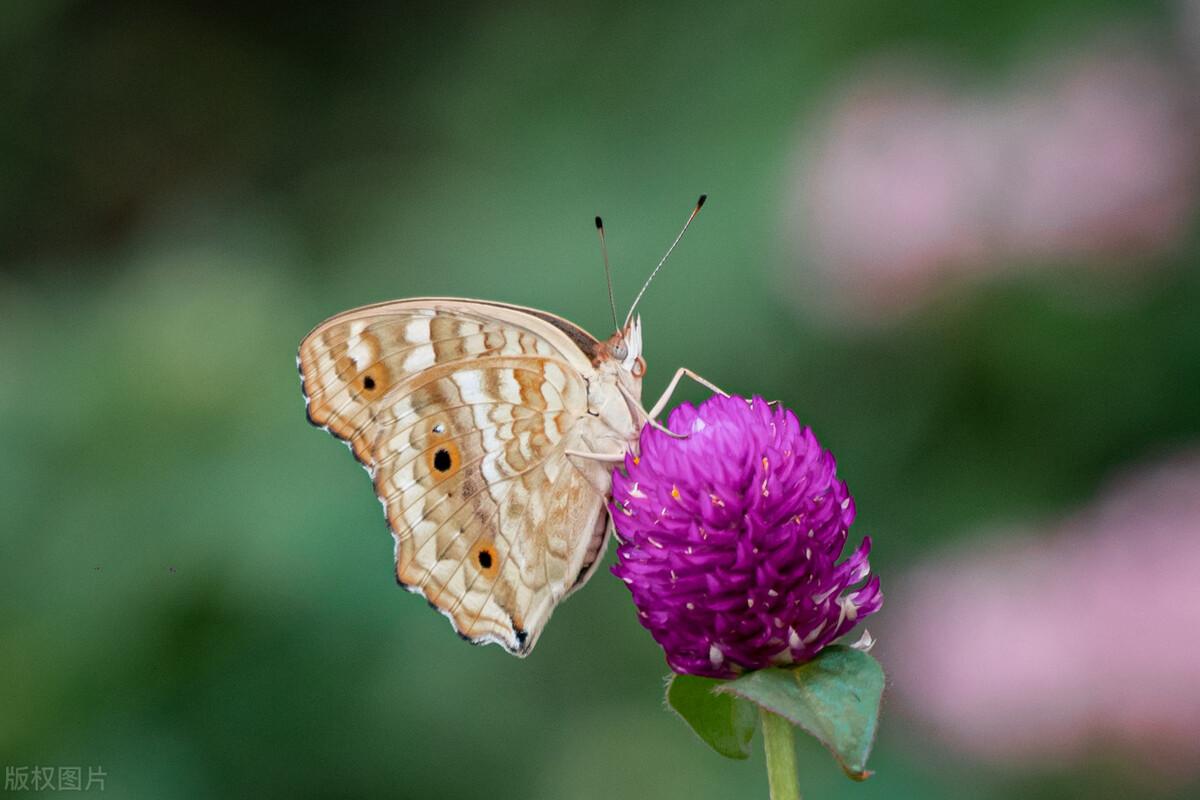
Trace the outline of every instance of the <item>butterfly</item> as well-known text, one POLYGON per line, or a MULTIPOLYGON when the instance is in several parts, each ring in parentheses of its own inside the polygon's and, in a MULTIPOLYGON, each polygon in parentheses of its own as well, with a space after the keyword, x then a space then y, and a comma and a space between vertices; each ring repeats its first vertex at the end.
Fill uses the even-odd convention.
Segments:
MULTIPOLYGON (((492 301, 434 297, 399 300, 352 309, 323 321, 301 341, 297 359, 309 421, 346 443, 371 477, 394 539, 395 573, 399 585, 422 596, 449 619, 459 635, 475 644, 496 643, 519 657, 531 652, 557 604, 586 583, 601 561, 610 533, 611 468, 636 449, 642 424, 653 424, 683 375, 721 391, 689 370, 680 368, 655 406, 647 411, 640 401, 645 367, 638 301, 705 201, 702 195, 684 226, 636 298, 623 324, 610 337, 602 341, 565 319, 539 310, 492 301)), ((596 218, 603 250, 605 229, 596 218)))

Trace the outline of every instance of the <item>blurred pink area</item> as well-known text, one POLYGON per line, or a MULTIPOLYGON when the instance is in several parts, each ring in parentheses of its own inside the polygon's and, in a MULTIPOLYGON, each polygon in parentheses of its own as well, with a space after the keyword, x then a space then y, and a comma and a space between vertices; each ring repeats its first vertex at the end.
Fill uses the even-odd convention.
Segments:
POLYGON ((1179 20, 1178 31, 1189 65, 1194 72, 1200 73, 1200 0, 1178 0, 1178 14, 1179 20))
POLYGON ((1115 748, 1170 774, 1200 773, 1200 451, 1133 473, 1110 487, 1092 506, 1050 529, 994 536, 988 547, 933 559, 905 580, 894 581, 889 603, 892 617, 880 645, 891 674, 894 696, 908 714, 924 719, 949 745, 981 760, 1026 766, 1075 760, 1104 748, 1115 748))
POLYGON ((1005 91, 971 92, 954 88, 948 72, 894 61, 876 65, 835 95, 829 113, 805 149, 788 227, 796 230, 797 255, 791 261, 797 282, 817 279, 833 292, 809 293, 832 301, 835 309, 862 318, 897 316, 945 290, 985 277, 1055 262, 1091 267, 1136 266, 1176 245, 1186 233, 1197 199, 1198 131, 1190 79, 1171 59, 1145 45, 1107 41, 1077 55, 1056 57, 1026 69, 1005 91))

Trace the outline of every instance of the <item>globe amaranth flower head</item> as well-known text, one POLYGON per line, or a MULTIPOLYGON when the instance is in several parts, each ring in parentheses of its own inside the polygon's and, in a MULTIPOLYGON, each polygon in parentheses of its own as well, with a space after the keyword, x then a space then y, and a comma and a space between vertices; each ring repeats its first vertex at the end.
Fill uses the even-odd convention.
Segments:
POLYGON ((806 661, 882 605, 878 576, 855 590, 847 591, 868 576, 869 537, 842 563, 838 564, 856 508, 844 482, 836 478, 835 460, 791 411, 755 398, 714 396, 697 408, 685 403, 671 412, 668 428, 687 437, 677 439, 648 425, 641 431, 639 456, 627 455, 623 469, 614 470, 612 512, 620 544, 613 572, 629 586, 642 623, 664 649, 668 663, 675 672, 725 678, 767 666, 806 661))

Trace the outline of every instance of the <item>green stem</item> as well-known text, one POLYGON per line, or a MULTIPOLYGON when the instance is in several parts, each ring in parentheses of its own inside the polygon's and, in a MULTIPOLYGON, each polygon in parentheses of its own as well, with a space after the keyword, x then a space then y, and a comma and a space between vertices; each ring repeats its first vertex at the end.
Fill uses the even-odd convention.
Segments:
POLYGON ((795 751, 793 726, 788 720, 760 706, 759 709, 764 741, 764 749, 767 763, 768 779, 771 800, 800 800, 795 751))

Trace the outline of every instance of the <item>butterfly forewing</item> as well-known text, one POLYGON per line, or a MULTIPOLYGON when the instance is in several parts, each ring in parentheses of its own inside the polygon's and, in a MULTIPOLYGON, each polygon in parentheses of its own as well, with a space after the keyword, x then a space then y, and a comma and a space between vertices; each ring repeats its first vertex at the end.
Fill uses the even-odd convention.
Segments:
POLYGON ((459 632, 474 641, 494 641, 521 655, 531 649, 553 608, 597 557, 604 531, 607 470, 598 463, 566 456, 566 450, 590 450, 587 380, 590 363, 580 347, 551 323, 518 309, 457 301, 423 300, 369 307, 335 317, 315 329, 302 343, 299 360, 311 420, 350 444, 356 456, 370 471, 396 541, 397 579, 448 615, 459 632))
POLYGON ((505 330, 503 324, 453 309, 434 310, 428 307, 407 308, 405 303, 364 308, 334 317, 315 329, 301 344, 299 362, 311 421, 350 443, 357 457, 365 463, 372 437, 373 414, 391 391, 434 365, 444 366, 467 359, 533 353, 550 357, 556 355, 553 347, 532 333, 519 329, 505 330))

